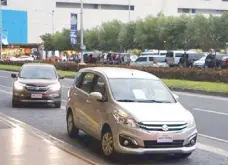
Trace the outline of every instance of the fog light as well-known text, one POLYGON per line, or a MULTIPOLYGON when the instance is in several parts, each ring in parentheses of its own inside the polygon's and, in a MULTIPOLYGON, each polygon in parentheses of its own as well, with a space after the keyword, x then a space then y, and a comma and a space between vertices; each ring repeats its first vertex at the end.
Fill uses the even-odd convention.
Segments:
POLYGON ((195 144, 195 140, 193 139, 189 142, 193 145, 195 144))
POLYGON ((124 146, 125 147, 134 148, 138 148, 139 147, 137 142, 135 142, 137 141, 132 138, 128 136, 124 135, 120 135, 119 138, 120 145, 124 146))
POLYGON ((129 144, 130 143, 126 140, 125 139, 124 144, 125 146, 129 144))

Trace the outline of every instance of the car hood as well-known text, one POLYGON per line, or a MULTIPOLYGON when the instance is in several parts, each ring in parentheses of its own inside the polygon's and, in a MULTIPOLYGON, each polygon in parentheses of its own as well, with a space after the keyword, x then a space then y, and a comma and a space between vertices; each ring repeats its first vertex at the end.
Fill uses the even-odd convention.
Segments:
POLYGON ((130 115, 138 122, 148 121, 157 122, 165 121, 166 122, 185 122, 191 120, 193 117, 191 113, 187 110, 179 103, 119 103, 120 108, 124 110, 130 115))
POLYGON ((25 84, 33 86, 47 86, 58 82, 57 78, 56 80, 44 79, 25 79, 19 78, 18 81, 19 82, 23 84, 25 84))

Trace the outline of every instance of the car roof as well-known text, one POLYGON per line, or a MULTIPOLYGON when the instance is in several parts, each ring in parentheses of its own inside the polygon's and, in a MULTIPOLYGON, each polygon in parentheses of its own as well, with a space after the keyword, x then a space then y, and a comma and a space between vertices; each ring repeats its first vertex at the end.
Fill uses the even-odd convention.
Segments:
POLYGON ((159 80, 159 78, 154 75, 147 72, 142 71, 134 69, 125 68, 113 67, 90 67, 88 68, 84 68, 79 71, 82 72, 87 72, 91 71, 94 72, 98 72, 104 75, 105 77, 110 78, 135 78, 150 79, 159 80))
POLYGON ((23 64, 23 67, 28 66, 37 66, 40 67, 38 66, 43 67, 43 66, 50 67, 54 67, 54 65, 53 64, 43 63, 27 63, 23 64))

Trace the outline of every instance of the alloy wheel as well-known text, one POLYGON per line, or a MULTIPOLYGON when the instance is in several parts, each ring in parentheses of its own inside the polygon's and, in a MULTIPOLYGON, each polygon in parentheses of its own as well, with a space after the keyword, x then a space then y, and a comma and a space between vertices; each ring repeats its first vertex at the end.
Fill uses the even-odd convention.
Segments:
POLYGON ((102 140, 102 148, 104 155, 109 156, 113 153, 114 149, 113 144, 113 138, 111 132, 107 132, 103 135, 102 140))

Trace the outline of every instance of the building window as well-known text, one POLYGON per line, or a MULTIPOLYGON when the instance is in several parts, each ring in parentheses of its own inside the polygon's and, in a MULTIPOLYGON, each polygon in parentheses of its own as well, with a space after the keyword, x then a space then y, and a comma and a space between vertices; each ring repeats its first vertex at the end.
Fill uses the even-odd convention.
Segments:
MULTIPOLYGON (((111 10, 129 10, 129 5, 125 5, 109 4, 96 4, 84 3, 83 6, 84 9, 94 9, 111 10)), ((76 3, 62 2, 56 2, 56 7, 59 8, 80 8, 81 6, 81 4, 80 3, 76 3)), ((133 5, 131 5, 130 8, 130 10, 134 10, 135 9, 133 5)))
POLYGON ((9 0, 1 0, 1 5, 6 6, 7 6, 7 1, 9 0))

